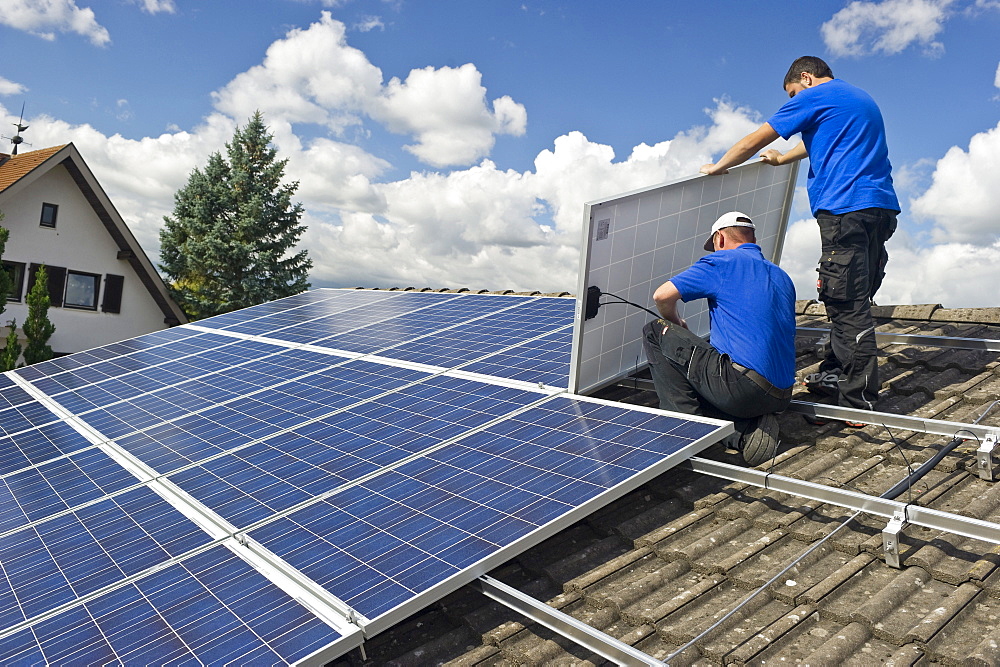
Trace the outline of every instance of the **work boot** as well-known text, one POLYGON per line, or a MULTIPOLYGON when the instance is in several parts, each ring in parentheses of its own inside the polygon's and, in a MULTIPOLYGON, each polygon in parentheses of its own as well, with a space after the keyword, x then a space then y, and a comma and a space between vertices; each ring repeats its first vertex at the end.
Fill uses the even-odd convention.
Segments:
POLYGON ((744 434, 740 440, 739 449, 744 461, 748 466, 755 467, 773 458, 776 454, 779 440, 779 424, 775 413, 768 413, 757 418, 749 420, 743 430, 744 434))
POLYGON ((810 393, 821 396, 837 396, 839 392, 839 382, 841 374, 835 371, 819 371, 810 374, 803 378, 802 384, 806 389, 810 393))

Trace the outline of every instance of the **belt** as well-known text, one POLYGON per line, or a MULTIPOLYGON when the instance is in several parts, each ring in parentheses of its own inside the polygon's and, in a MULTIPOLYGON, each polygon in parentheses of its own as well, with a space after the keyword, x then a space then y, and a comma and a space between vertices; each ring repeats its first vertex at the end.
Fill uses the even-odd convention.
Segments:
POLYGON ((792 392, 792 388, 778 389, 764 377, 752 369, 741 365, 735 362, 731 362, 732 367, 749 379, 766 392, 770 396, 779 400, 790 399, 792 392))

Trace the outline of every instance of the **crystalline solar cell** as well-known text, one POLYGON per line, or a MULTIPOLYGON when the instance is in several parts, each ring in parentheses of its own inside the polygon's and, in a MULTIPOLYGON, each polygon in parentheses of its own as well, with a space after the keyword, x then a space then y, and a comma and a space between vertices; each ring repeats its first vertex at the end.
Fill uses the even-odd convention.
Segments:
POLYGON ((573 300, 561 298, 539 298, 518 304, 515 299, 513 308, 509 302, 512 298, 494 298, 494 308, 502 311, 434 333, 432 336, 404 343, 378 352, 379 356, 450 368, 487 357, 546 335, 556 329, 569 326, 574 308, 573 300))
POLYGON ((33 465, 38 465, 53 458, 91 447, 92 444, 63 422, 55 422, 51 424, 15 434, 17 435, 0 438, 0 475, 6 475, 33 465))
POLYGON ((563 388, 567 386, 571 359, 572 329, 568 327, 561 330, 524 343, 515 347, 498 352, 478 361, 462 366, 461 370, 497 377, 563 388))
POLYGON ((50 663, 55 664, 178 664, 192 662, 204 664, 291 664, 340 639, 342 636, 224 547, 215 547, 78 605, 0 640, 0 661, 4 664, 50 663))

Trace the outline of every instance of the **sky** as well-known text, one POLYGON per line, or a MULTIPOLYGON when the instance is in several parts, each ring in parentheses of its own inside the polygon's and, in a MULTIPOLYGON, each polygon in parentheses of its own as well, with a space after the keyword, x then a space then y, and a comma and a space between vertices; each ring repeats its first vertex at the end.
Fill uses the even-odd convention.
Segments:
MULTIPOLYGON (((882 109, 901 212, 897 234, 890 240, 888 275, 875 301, 884 304, 939 303, 949 308, 997 306, 1000 265, 1000 0, 778 0, 753 6, 729 0, 702 3, 572 0, 0 0, 0 134, 9 138, 24 106, 24 152, 73 141, 154 263, 164 216, 172 213, 174 193, 259 109, 303 205, 313 287, 414 287, 574 291, 577 285, 584 203, 693 175, 769 117, 787 98, 780 84, 790 62, 802 54, 827 60, 836 76, 870 91, 882 109)), ((781 259, 801 299, 814 298, 820 234, 809 211, 802 168, 781 259)))

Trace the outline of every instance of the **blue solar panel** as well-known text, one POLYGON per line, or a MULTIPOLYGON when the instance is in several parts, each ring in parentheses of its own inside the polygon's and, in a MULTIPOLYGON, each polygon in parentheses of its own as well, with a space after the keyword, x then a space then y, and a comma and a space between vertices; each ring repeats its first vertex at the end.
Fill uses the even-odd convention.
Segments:
POLYGON ((0 536, 0 600, 0 607, 27 620, 148 569, 159 566, 173 558, 210 542, 210 537, 189 520, 147 488, 141 487, 124 493, 0 536))
POLYGON ((40 465, 25 469, 0 477, 0 534, 22 527, 27 524, 104 497, 137 484, 136 478, 100 450, 91 448, 70 456, 57 458, 40 465))
POLYGON ((716 431, 715 425, 558 397, 372 478, 251 532, 252 536, 371 620, 522 540, 546 524, 571 519, 581 506, 622 486, 654 466, 667 464, 673 456, 689 457, 692 444, 716 431))
MULTIPOLYGON (((404 343, 419 337, 437 333, 444 329, 493 312, 499 307, 509 307, 515 305, 500 297, 481 295, 462 296, 448 295, 453 298, 415 309, 395 309, 390 318, 340 334, 316 341, 315 345, 353 352, 367 353, 404 343)), ((400 296, 415 304, 427 303, 434 294, 407 293, 400 296)))
POLYGON ((308 424, 276 437, 172 475, 170 479, 201 502, 238 527, 246 527, 305 501, 433 447, 506 414, 522 409, 541 398, 538 394, 454 378, 431 378, 423 382, 308 424))
POLYGON ((493 308, 505 310, 435 333, 431 336, 408 342, 378 352, 379 356, 450 368, 500 352, 545 335, 556 329, 570 326, 574 309, 572 300, 557 298, 548 298, 527 300, 493 297, 493 308))
POLYGON ((571 360, 572 329, 566 328, 505 350, 494 353, 483 359, 461 366, 461 370, 497 377, 563 388, 567 387, 571 360))
POLYGON ((293 662, 316 654, 326 661, 359 644, 361 633, 338 619, 343 609, 322 599, 327 594, 348 603, 370 634, 419 609, 421 602, 453 589, 714 441, 722 432, 717 424, 558 395, 568 382, 574 300, 548 297, 342 290, 319 290, 0 375, 0 662, 293 662), (327 592, 314 599, 332 627, 294 600, 305 575, 327 592), (79 432, 59 416, 68 413, 87 427, 79 432), (129 458, 147 467, 146 473, 125 470, 129 458), (241 530, 256 542, 253 557, 241 530), (231 531, 230 549, 216 542, 231 531), (267 580, 289 566, 296 571, 267 580))
POLYGON ((21 432, 15 435, 0 438, 0 475, 4 476, 27 467, 40 464, 53 458, 92 447, 92 443, 85 439, 71 427, 62 422, 56 422, 51 424, 21 432))
POLYGON ((178 416, 179 405, 158 413, 139 407, 136 401, 122 402, 108 409, 94 410, 81 414, 80 418, 158 472, 166 473, 268 437, 426 377, 424 372, 363 361, 338 361, 342 365, 329 367, 292 381, 276 382, 275 386, 245 396, 235 391, 216 396, 216 402, 207 402, 178 416))
POLYGON ((339 639, 340 635, 224 547, 215 547, 89 600, 0 640, 0 664, 292 664, 339 639))

